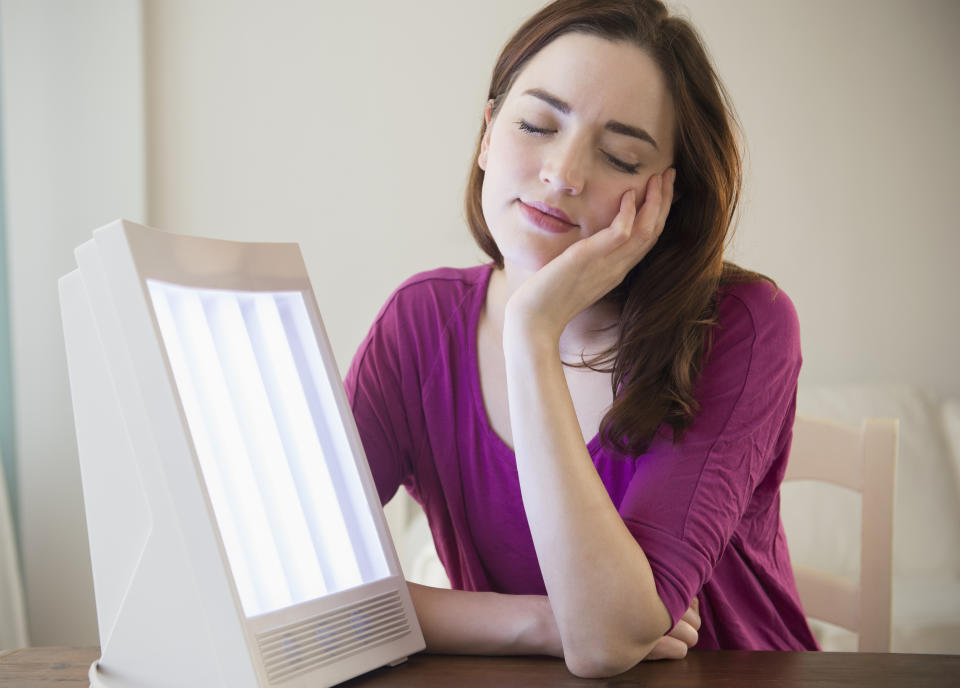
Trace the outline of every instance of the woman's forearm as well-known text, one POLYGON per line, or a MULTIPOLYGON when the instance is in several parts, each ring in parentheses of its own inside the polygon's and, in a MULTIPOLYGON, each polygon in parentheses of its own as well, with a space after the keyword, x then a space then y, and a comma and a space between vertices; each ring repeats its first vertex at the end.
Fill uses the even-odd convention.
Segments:
POLYGON ((427 651, 436 653, 500 655, 513 654, 540 654, 562 657, 562 650, 558 631, 547 597, 531 595, 510 595, 488 592, 471 592, 430 587, 408 582, 411 597, 425 639, 427 651))
POLYGON ((649 562, 617 513, 586 449, 554 341, 508 323, 505 328, 504 343, 512 430, 523 501, 545 583, 562 639, 568 665, 576 674, 604 675, 628 668, 646 655, 670 626, 669 614, 658 596, 649 562))

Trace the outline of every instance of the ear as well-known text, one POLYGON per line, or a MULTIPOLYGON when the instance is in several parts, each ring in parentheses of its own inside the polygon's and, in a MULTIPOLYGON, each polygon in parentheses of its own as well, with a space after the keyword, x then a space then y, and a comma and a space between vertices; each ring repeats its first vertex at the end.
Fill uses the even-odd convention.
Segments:
POLYGON ((491 98, 487 103, 484 111, 485 127, 484 133, 481 140, 477 163, 481 170, 486 171, 488 149, 492 126, 492 113, 494 102, 491 98))

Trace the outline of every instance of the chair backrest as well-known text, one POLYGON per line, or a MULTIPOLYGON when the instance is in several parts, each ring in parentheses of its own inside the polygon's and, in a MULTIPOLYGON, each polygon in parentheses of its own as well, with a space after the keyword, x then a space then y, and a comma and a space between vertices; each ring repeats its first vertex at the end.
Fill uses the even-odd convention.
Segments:
POLYGON ((799 564, 793 567, 799 593, 806 615, 859 633, 860 652, 889 652, 891 639, 892 560, 893 548, 893 514, 899 423, 897 419, 865 419, 860 428, 798 415, 795 423, 793 441, 785 481, 808 480, 830 483, 859 492, 862 497, 860 580, 854 581, 799 564))

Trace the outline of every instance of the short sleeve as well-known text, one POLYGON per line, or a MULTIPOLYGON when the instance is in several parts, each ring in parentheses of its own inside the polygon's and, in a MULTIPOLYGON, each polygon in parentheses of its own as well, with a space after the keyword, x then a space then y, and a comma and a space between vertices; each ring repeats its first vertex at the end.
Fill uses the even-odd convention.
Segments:
POLYGON ((384 306, 354 357, 345 379, 345 388, 381 503, 386 505, 403 483, 412 489, 412 436, 407 409, 417 407, 417 402, 408 398, 411 393, 418 394, 418 388, 411 390, 409 368, 411 361, 405 359, 397 293, 384 306))
POLYGON ((698 416, 679 443, 673 444, 671 435, 662 429, 646 454, 638 458, 636 470, 619 506, 620 514, 649 559, 660 595, 675 624, 706 582, 745 518, 756 505, 759 485, 773 475, 778 486, 785 468, 793 420, 797 382, 801 362, 798 324, 795 309, 787 296, 767 282, 736 284, 721 296, 712 345, 694 393, 701 407, 698 416))

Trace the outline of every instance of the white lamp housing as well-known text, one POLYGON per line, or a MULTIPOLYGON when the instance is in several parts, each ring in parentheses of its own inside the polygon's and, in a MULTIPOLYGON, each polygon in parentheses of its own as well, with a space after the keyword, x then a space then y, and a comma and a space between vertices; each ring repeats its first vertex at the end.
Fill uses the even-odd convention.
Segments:
POLYGON ((295 244, 254 244, 172 235, 120 220, 101 228, 75 252, 79 268, 60 279, 60 297, 75 418, 102 654, 89 673, 92 686, 211 688, 330 686, 424 649, 424 643, 299 249, 295 244))

